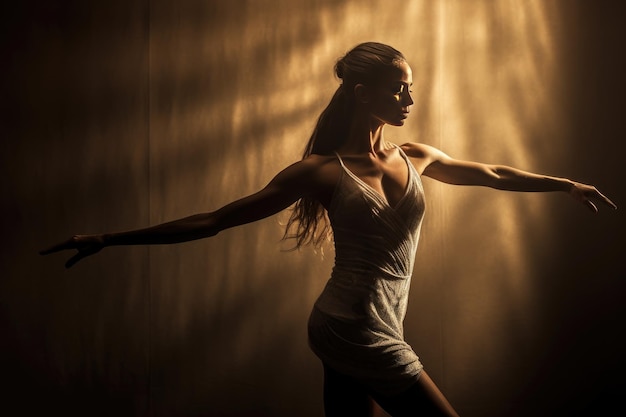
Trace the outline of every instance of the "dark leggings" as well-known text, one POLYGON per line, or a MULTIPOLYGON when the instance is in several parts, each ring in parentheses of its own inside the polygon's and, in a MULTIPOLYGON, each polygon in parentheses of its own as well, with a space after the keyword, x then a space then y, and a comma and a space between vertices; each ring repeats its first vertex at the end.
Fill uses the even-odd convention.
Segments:
POLYGON ((376 401, 383 409, 393 417, 418 416, 458 416, 454 410, 428 376, 423 372, 419 380, 403 393, 390 397, 384 396, 373 391, 349 376, 343 375, 324 364, 324 408, 326 417, 368 417, 372 414, 373 406, 372 400, 376 401))

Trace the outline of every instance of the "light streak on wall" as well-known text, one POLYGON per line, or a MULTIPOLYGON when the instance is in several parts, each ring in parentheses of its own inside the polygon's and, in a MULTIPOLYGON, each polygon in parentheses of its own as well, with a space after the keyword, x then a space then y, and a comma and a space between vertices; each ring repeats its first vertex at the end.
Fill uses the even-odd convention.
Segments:
MULTIPOLYGON (((558 107, 559 87, 555 63, 559 46, 557 42, 558 16, 543 2, 439 1, 428 19, 436 24, 431 30, 435 50, 428 56, 417 56, 417 61, 434 61, 429 94, 420 96, 420 87, 424 81, 418 74, 416 109, 430 108, 428 118, 408 127, 419 132, 426 126, 422 140, 438 147, 455 157, 514 166, 534 171, 554 174, 545 163, 561 147, 566 130, 558 107)), ((487 190, 467 189, 427 183, 430 194, 430 209, 417 265, 416 279, 432 279, 431 275, 420 275, 420 264, 437 277, 439 284, 419 284, 436 300, 418 308, 428 319, 415 319, 425 330, 434 326, 423 323, 435 317, 440 321, 424 344, 418 336, 414 340, 428 352, 428 344, 438 339, 440 352, 428 356, 441 360, 433 366, 447 384, 459 390, 462 401, 470 401, 474 391, 463 387, 476 386, 478 373, 488 381, 498 378, 499 370, 516 366, 513 353, 536 336, 535 331, 540 321, 537 312, 536 274, 542 249, 548 254, 554 240, 550 230, 549 197, 536 195, 515 195, 487 190), (492 366, 479 372, 477 358, 487 358, 492 366), (437 260, 434 272, 427 263, 437 260)), ((413 303, 419 305, 429 298, 417 293, 413 303)))

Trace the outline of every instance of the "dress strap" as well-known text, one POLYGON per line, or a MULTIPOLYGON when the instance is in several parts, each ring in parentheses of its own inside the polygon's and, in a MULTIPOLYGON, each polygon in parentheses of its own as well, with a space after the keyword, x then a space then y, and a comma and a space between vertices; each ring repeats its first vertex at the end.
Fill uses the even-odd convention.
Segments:
POLYGON ((334 152, 334 153, 337 157, 342 167, 343 168, 345 169, 346 168, 342 159, 340 155, 335 151, 334 152))
POLYGON ((406 157, 406 155, 402 148, 398 145, 394 143, 392 143, 393 146, 398 149, 399 153, 404 157, 406 157))

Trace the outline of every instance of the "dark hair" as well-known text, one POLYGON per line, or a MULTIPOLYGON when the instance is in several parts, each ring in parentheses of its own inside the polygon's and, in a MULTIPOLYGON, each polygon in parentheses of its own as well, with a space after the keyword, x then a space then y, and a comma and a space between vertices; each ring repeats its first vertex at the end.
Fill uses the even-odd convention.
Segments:
MULTIPOLYGON (((399 63, 405 61, 405 57, 397 50, 387 45, 375 42, 367 42, 356 46, 337 61, 334 68, 336 76, 342 81, 329 103, 319 117, 313 132, 305 148, 302 159, 306 158, 313 154, 330 155, 342 145, 350 133, 350 129, 355 107, 354 87, 358 84, 372 84, 391 69, 396 68, 399 63)), ((330 225, 323 207, 316 199, 309 197, 304 197, 297 201, 289 218, 283 238, 296 238, 296 248, 310 244, 318 246, 331 235, 330 225), (297 224, 296 234, 289 234, 289 230, 297 224)))

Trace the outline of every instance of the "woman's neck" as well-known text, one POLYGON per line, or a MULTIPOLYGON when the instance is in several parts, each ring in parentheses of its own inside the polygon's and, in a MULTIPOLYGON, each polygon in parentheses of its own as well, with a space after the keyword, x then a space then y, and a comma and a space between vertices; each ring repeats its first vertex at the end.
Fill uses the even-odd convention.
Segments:
POLYGON ((348 137, 340 149, 341 152, 347 154, 362 154, 367 153, 376 156, 386 148, 386 142, 384 138, 384 123, 377 119, 372 118, 370 115, 362 116, 356 115, 353 119, 348 137))

